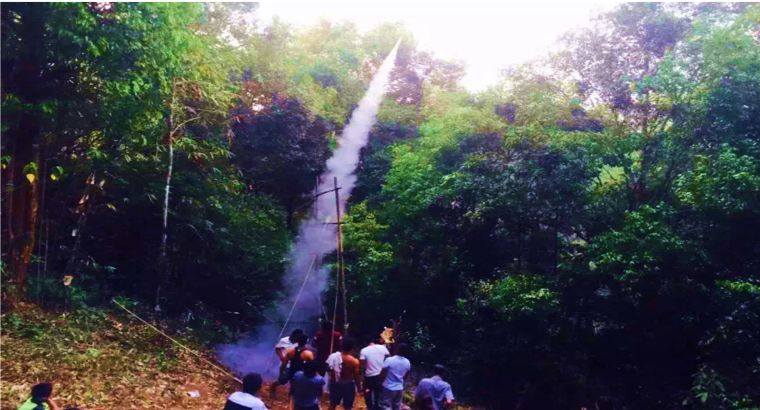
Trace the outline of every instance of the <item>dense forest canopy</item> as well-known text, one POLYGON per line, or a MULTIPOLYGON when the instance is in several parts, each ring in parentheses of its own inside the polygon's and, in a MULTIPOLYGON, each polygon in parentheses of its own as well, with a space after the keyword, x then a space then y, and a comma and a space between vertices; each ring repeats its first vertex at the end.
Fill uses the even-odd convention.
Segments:
MULTIPOLYGON (((256 14, 255 3, 4 3, 2 9, 2 289, 4 309, 26 300, 51 308, 102 306, 118 295, 159 315, 191 317, 188 326, 213 327, 214 342, 229 340, 267 318, 261 314, 279 295, 289 247, 312 202, 314 184, 350 115, 386 54, 400 37, 402 41, 383 105, 362 156, 344 227, 351 333, 363 339, 400 315, 417 364, 424 367, 441 361, 455 371, 451 380, 462 398, 496 409, 578 408, 601 398, 620 408, 757 408, 760 404, 760 7, 752 4, 628 3, 598 17, 592 26, 563 36, 559 51, 506 70, 500 81, 483 92, 469 92, 459 84, 466 67, 418 48, 410 31, 401 24, 386 24, 362 33, 351 23, 326 21, 302 30, 277 19, 265 26, 242 17, 256 14)), ((509 52, 509 43, 483 42, 495 52, 509 52)))

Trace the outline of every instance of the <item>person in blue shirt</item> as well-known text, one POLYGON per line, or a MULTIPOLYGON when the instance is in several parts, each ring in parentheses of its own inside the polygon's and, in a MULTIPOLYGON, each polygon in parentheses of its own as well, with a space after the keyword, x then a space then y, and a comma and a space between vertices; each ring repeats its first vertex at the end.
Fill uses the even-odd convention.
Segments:
POLYGON ((400 410, 402 404, 404 384, 409 374, 411 367, 410 361, 405 357, 408 353, 408 347, 405 343, 400 343, 397 348, 397 353, 393 356, 386 358, 383 364, 383 368, 381 373, 382 385, 382 390, 380 396, 380 408, 383 410, 400 410))
POLYGON ((296 372, 291 381, 291 392, 293 400, 293 410, 319 410, 320 397, 321 397, 325 383, 325 378, 318 374, 320 364, 315 361, 309 361, 304 363, 302 371, 296 372))
POLYGON ((415 391, 415 408, 419 410, 443 410, 453 408, 454 404, 454 396, 450 384, 443 380, 446 370, 443 366, 438 364, 433 367, 433 376, 429 378, 425 378, 420 381, 415 391))

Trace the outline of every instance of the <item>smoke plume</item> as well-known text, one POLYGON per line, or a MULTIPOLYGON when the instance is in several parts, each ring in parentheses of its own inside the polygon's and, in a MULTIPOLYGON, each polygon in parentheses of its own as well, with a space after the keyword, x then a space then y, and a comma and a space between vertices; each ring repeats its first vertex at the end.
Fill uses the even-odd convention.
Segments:
MULTIPOLYGON (((275 378, 278 366, 272 349, 280 336, 289 335, 292 329, 300 327, 308 331, 314 331, 303 323, 313 323, 314 318, 322 313, 323 305, 321 299, 328 283, 328 270, 320 265, 322 258, 336 249, 337 225, 329 223, 336 220, 336 201, 333 193, 317 197, 311 216, 300 225, 297 239, 290 252, 289 265, 283 283, 286 296, 278 302, 270 317, 277 317, 283 323, 269 323, 258 327, 253 335, 234 344, 221 346, 218 351, 221 362, 241 374, 255 371, 268 378, 275 378), (283 329, 283 324, 289 317, 288 325, 283 329)), ((326 170, 320 178, 316 191, 323 192, 334 189, 334 177, 340 189, 339 207, 343 216, 346 202, 356 182, 355 172, 359 159, 360 150, 367 144, 370 131, 375 122, 385 88, 395 61, 400 39, 388 55, 373 78, 367 91, 354 111, 338 142, 338 147, 326 164, 326 170)))

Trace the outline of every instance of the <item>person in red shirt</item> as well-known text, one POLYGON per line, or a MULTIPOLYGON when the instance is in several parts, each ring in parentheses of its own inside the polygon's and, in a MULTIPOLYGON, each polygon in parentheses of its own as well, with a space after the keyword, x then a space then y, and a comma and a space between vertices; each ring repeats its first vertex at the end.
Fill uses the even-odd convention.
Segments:
POLYGON ((337 330, 333 331, 333 324, 329 321, 324 321, 321 326, 321 330, 317 332, 313 340, 317 351, 316 356, 316 360, 320 363, 324 363, 327 359, 329 355, 338 350, 339 350, 343 336, 342 333, 337 330), (332 339, 330 336, 332 333, 332 339))

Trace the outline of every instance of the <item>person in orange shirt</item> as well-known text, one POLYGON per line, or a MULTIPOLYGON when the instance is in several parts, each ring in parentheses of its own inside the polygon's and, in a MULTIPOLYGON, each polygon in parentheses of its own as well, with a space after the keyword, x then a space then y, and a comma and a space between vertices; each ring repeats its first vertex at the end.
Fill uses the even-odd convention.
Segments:
POLYGON ((329 410, 335 410, 338 405, 342 404, 343 408, 349 410, 353 408, 353 404, 357 393, 361 392, 360 371, 360 362, 352 353, 354 346, 353 340, 349 339, 343 339, 341 348, 340 359, 331 361, 329 369, 331 382, 329 388, 329 396, 330 401, 329 410))

